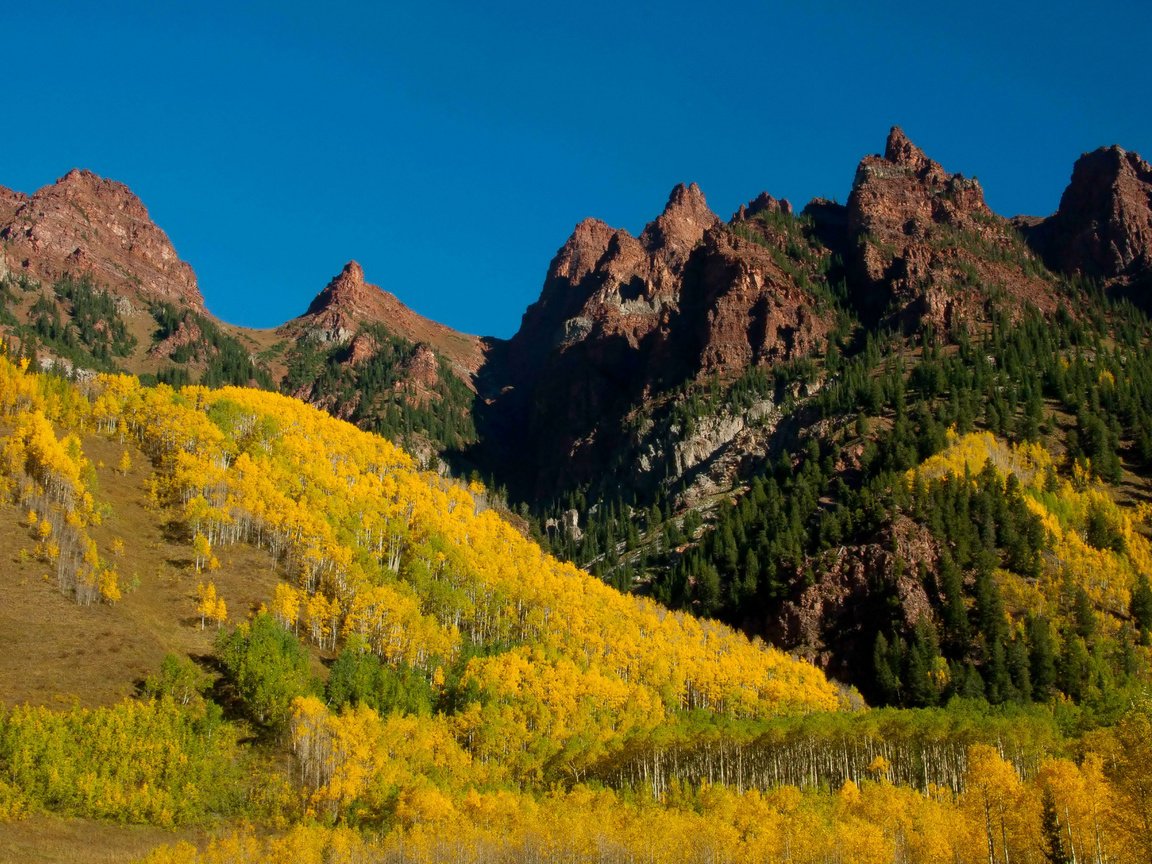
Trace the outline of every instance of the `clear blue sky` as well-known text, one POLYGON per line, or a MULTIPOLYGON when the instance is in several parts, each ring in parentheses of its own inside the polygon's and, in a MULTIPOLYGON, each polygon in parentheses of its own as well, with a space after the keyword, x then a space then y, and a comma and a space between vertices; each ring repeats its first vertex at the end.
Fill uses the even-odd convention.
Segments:
POLYGON ((992 209, 1005 215, 1052 213, 1079 153, 1113 142, 1152 158, 1151 10, 1144 2, 767 3, 491 2, 73 3, 8 3, 0 18, 4 47, 0 184, 29 193, 79 166, 129 184, 196 271, 210 310, 227 321, 269 327, 297 315, 349 258, 361 261, 369 278, 423 314, 464 331, 508 337, 539 292, 548 262, 579 220, 590 215, 636 232, 657 214, 675 182, 697 182, 722 218, 763 190, 801 205, 816 195, 845 200, 859 158, 882 149, 889 126, 897 124, 946 169, 980 177, 992 209))

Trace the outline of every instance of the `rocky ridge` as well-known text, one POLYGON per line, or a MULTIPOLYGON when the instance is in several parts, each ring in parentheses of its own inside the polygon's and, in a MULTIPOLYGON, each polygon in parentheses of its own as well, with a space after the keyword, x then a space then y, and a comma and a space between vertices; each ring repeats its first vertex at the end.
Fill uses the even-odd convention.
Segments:
POLYGON ((394 295, 366 281, 362 266, 354 260, 348 262, 343 268, 313 300, 305 314, 281 326, 277 331, 282 337, 295 339, 311 337, 324 344, 342 345, 353 342, 352 361, 367 356, 371 346, 357 335, 366 324, 382 324, 393 334, 410 342, 429 346, 448 360, 461 379, 470 384, 483 362, 484 348, 481 338, 466 335, 419 315, 399 301, 394 295))
MULTIPOLYGON (((601 472, 605 459, 627 441, 620 427, 634 409, 689 381, 710 376, 734 377, 753 365, 787 360, 822 348, 832 316, 780 261, 785 247, 768 231, 750 228, 739 237, 709 209, 703 194, 695 184, 674 188, 662 213, 637 238, 594 219, 581 222, 552 260, 540 299, 526 311, 521 328, 495 360, 488 386, 489 412, 516 419, 502 427, 535 495, 559 484, 584 481, 601 472)), ((761 212, 792 213, 763 195, 743 210, 748 225, 761 212)), ((628 452, 651 450, 652 442, 632 440, 628 452)))
POLYGON ((1110 282, 1139 278, 1152 267, 1152 166, 1138 155, 1115 145, 1082 155, 1074 166, 1070 183, 1063 194, 1057 212, 1047 219, 1019 222, 1020 226, 1054 271, 1076 273, 1110 282))
MULTIPOLYGON (((1058 212, 1049 218, 1007 221, 988 210, 979 182, 944 170, 896 127, 890 131, 884 153, 862 159, 846 206, 815 199, 798 216, 791 203, 761 192, 725 222, 718 218, 695 183, 675 187, 662 211, 637 237, 592 218, 582 221, 553 258, 538 300, 526 311, 519 331, 508 343, 468 336, 421 317, 369 281, 358 264, 351 260, 298 318, 263 334, 230 327, 255 351, 310 340, 340 352, 341 362, 356 368, 374 358, 380 346, 366 328, 376 325, 421 348, 400 371, 420 400, 437 388, 440 357, 477 394, 478 420, 496 443, 476 457, 487 472, 507 476, 520 495, 537 499, 600 477, 604 483, 668 483, 689 473, 702 476, 701 496, 733 483, 766 445, 778 413, 773 405, 718 414, 688 437, 670 418, 684 388, 705 380, 733 381, 753 369, 771 369, 801 358, 820 359, 842 303, 868 326, 886 320, 913 330, 930 323, 940 332, 986 320, 993 309, 1056 308, 1055 270, 1127 284, 1147 272, 1152 256, 1152 170, 1140 157, 1116 147, 1100 149, 1079 159, 1058 212)), ((64 273, 87 273, 116 296, 120 308, 132 314, 159 300, 207 316, 194 275, 127 186, 74 170, 31 196, 0 188, 0 271, 49 281, 64 273)), ((161 345, 141 346, 147 372, 198 337, 196 322, 184 322, 161 345)))
POLYGON ((4 189, 0 191, 0 239, 4 240, 0 255, 9 274, 24 275, 49 283, 68 272, 75 276, 89 274, 95 282, 145 309, 151 302, 166 302, 200 312, 206 311, 192 266, 181 260, 166 234, 152 221, 141 200, 125 185, 82 170, 73 170, 54 183, 39 190, 30 197, 4 189))
POLYGON ((947 172, 911 142, 899 127, 892 127, 883 156, 864 157, 858 168, 846 209, 846 258, 857 303, 866 318, 898 322, 910 330, 929 323, 943 331, 966 322, 986 320, 993 301, 1012 310, 1032 306, 1050 313, 1057 305, 1053 284, 1036 257, 1008 221, 990 212, 978 180, 947 172))

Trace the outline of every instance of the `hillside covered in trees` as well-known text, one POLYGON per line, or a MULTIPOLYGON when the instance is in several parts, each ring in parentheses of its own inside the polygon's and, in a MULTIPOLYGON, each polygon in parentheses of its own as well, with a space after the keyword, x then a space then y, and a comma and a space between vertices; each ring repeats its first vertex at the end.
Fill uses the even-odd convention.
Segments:
MULTIPOLYGON (((0 716, 0 809, 6 828, 53 813, 100 822, 166 825, 187 835, 149 854, 148 861, 316 860, 530 860, 577 859, 725 860, 752 855, 788 861, 922 861, 1045 860, 1047 852, 1118 862, 1146 860, 1152 841, 1147 823, 1152 705, 1133 698, 1101 728, 1094 715, 1055 693, 1045 707, 996 709, 971 698, 945 710, 875 711, 810 665, 719 625, 624 594, 545 554, 485 504, 486 490, 418 471, 408 456, 385 441, 285 397, 250 389, 146 386, 125 375, 101 375, 81 384, 30 372, 19 358, 0 358, 0 420, 5 530, 15 539, 10 552, 15 617, 53 603, 67 629, 111 628, 162 593, 174 604, 163 638, 185 648, 157 659, 127 697, 91 693, 72 706, 8 703, 0 716), (164 542, 169 556, 156 575, 138 570, 149 547, 164 542), (130 534, 135 512, 164 527, 164 541, 130 534)), ((935 483, 966 476, 978 493, 994 480, 971 467, 984 454, 1022 476, 1017 488, 1052 537, 1082 508, 1105 507, 1104 528, 1140 567, 1148 546, 1083 478, 1080 491, 1061 491, 1041 453, 970 436, 908 474, 910 495, 931 495, 935 483)), ((1104 592, 1091 602, 1121 602, 1104 592)), ((16 669, 4 689, 16 692, 16 669)))

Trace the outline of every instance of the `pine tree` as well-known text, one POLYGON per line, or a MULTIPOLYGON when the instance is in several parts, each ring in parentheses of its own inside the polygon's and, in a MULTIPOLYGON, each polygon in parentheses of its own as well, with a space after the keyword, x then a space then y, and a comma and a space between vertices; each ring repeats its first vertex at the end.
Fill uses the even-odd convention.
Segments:
POLYGON ((1130 611, 1134 623, 1140 635, 1141 643, 1145 645, 1149 643, 1152 632, 1152 587, 1147 576, 1141 572, 1131 596, 1130 611))
POLYGON ((1054 796, 1050 788, 1045 787, 1042 796, 1042 817, 1041 826, 1043 841, 1043 853, 1048 864, 1072 864, 1072 860, 1065 848, 1062 833, 1062 827, 1058 815, 1054 796))

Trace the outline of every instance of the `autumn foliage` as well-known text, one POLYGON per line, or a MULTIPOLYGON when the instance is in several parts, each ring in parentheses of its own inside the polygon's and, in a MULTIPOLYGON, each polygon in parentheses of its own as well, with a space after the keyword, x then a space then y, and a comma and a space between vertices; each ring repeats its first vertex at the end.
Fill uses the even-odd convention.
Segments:
MULTIPOLYGON (((103 709, 9 708, 0 714, 0 819, 46 810, 94 818, 172 825, 249 818, 257 830, 223 828, 203 850, 180 843, 152 853, 150 863, 250 861, 544 861, 1037 862, 1045 829, 1085 861, 1148 861, 1148 706, 1135 704, 1118 727, 1069 740, 1053 720, 916 712, 848 713, 848 695, 812 666, 719 625, 617 592, 578 568, 549 557, 457 482, 424 472, 392 444, 285 397, 246 389, 144 387, 128 376, 102 375, 79 385, 31 374, 0 356, 0 478, 37 553, 56 565, 59 588, 82 604, 116 601, 119 586, 86 530, 103 517, 81 443, 84 435, 104 434, 140 450, 153 467, 146 495, 188 544, 190 628, 219 627, 215 652, 233 719, 223 720, 195 671, 174 657, 144 683, 144 698, 103 709), (263 550, 281 578, 256 614, 227 607, 214 571, 237 543, 263 550), (327 686, 315 677, 318 656, 332 663, 327 686)), ((1152 560, 1139 526, 1145 513, 1118 508, 1085 476, 1054 483, 1044 453, 966 438, 907 478, 912 485, 988 462, 1016 476, 1059 557, 1038 579, 1091 570, 1088 600, 1120 622, 1152 560), (1082 540, 1088 524, 1117 542, 1105 548, 1082 540)), ((1003 574, 1013 604, 1025 603, 1035 584, 1003 574)))

